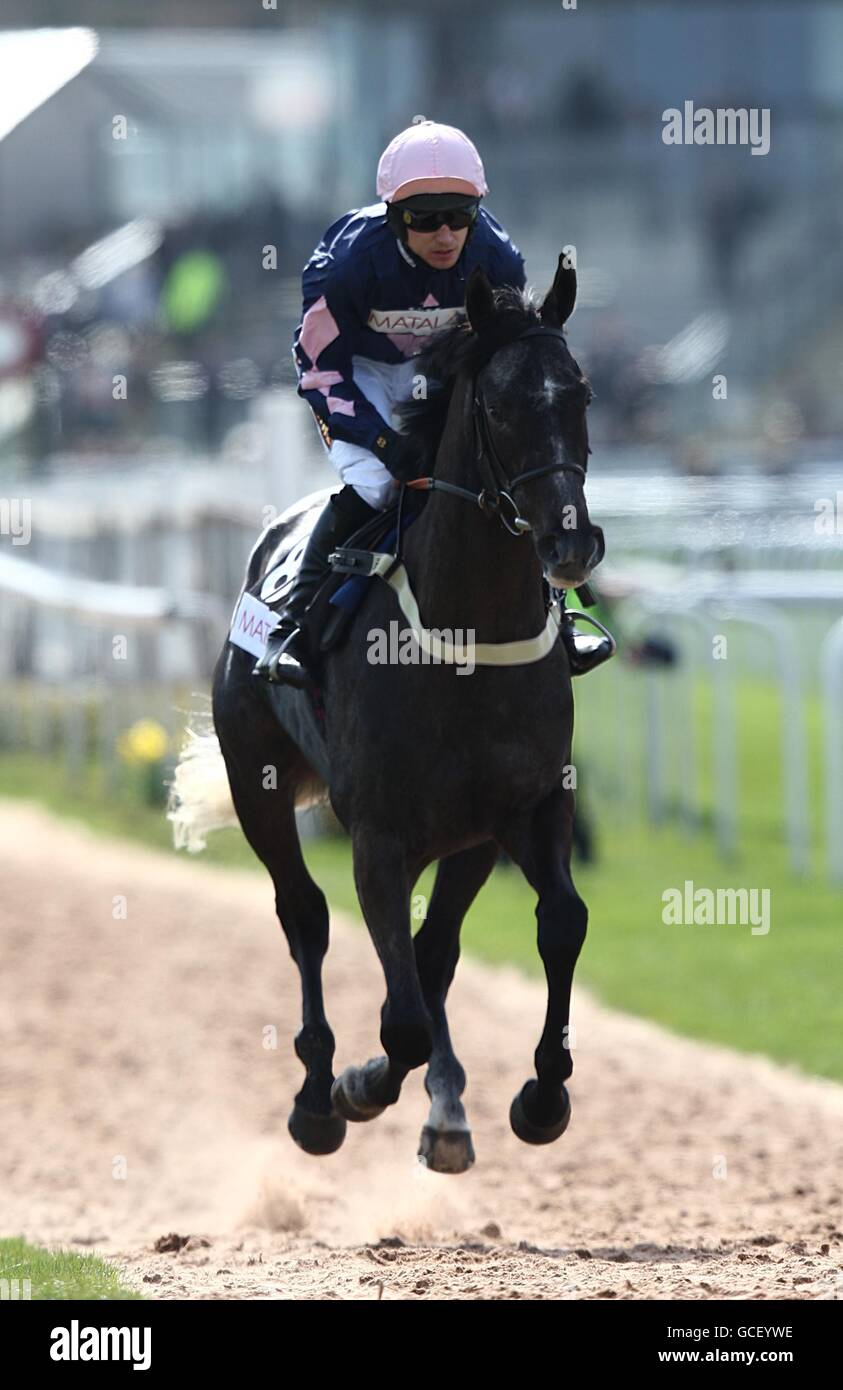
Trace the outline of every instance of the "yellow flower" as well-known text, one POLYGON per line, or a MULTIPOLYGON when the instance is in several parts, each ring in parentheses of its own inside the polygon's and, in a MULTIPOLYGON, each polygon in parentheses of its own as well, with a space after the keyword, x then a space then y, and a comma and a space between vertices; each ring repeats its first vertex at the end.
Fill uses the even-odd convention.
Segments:
POLYGON ((157 762, 164 757, 168 749, 169 740, 165 729, 156 721, 149 719, 140 719, 121 735, 118 741, 118 749, 121 756, 127 763, 133 764, 157 762))

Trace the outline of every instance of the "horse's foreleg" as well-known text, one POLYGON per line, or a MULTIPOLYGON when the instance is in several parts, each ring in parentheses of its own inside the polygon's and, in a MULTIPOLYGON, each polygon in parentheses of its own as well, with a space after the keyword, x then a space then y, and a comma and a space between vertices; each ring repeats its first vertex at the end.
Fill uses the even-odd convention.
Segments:
POLYGON ((409 911, 409 877, 404 847, 395 838, 360 830, 353 834, 353 850, 355 881, 362 910, 384 972, 388 992, 381 1014, 381 1040, 386 1056, 373 1059, 361 1067, 348 1067, 333 1085, 333 1098, 336 1111, 347 1119, 357 1121, 371 1120, 396 1101, 407 1073, 427 1061, 431 1054, 433 1035, 431 1019, 423 997, 414 954, 409 911))
POLYGON ((312 1154, 328 1154, 339 1148, 345 1136, 345 1121, 334 1112, 331 1097, 335 1040, 325 1012, 322 981, 322 968, 329 941, 329 913, 324 895, 309 875, 301 853, 294 813, 291 806, 286 816, 276 819, 271 849, 267 845, 263 856, 274 882, 276 911, 301 979, 302 1001, 302 1026, 295 1039, 295 1051, 305 1070, 305 1078, 288 1121, 289 1132, 299 1147, 312 1154))
POLYGON ((417 966, 424 996, 433 1021, 433 1048, 425 1079, 425 1086, 431 1101, 430 1113, 420 1137, 419 1159, 437 1172, 457 1173, 465 1171, 475 1161, 471 1134, 461 1099, 465 1086, 465 1073, 453 1050, 445 1009, 446 999, 459 957, 459 934, 464 916, 494 866, 498 853, 497 844, 489 842, 449 857, 440 862, 426 920, 414 940, 417 966))
POLYGON ((568 1032, 572 982, 575 965, 586 935, 588 910, 576 891, 570 873, 570 852, 574 804, 573 792, 559 788, 528 817, 512 827, 503 842, 537 893, 538 948, 544 965, 548 988, 548 1003, 544 1029, 535 1054, 536 1081, 528 1081, 513 1102, 510 1117, 514 1133, 527 1143, 540 1144, 552 1142, 564 1132, 570 1119, 570 1102, 564 1082, 570 1077, 573 1067, 568 1032))

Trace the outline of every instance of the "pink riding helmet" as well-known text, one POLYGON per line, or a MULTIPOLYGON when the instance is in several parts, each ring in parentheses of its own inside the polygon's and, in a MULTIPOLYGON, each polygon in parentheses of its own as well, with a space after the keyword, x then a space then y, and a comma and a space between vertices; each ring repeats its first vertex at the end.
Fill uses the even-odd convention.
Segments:
POLYGON ((380 157, 377 172, 377 193, 380 200, 390 203, 398 192, 411 197, 413 189, 406 186, 434 179, 456 180, 468 185, 476 196, 481 197, 488 192, 482 161, 474 144, 462 131, 451 126, 424 120, 413 124, 395 136, 380 157))

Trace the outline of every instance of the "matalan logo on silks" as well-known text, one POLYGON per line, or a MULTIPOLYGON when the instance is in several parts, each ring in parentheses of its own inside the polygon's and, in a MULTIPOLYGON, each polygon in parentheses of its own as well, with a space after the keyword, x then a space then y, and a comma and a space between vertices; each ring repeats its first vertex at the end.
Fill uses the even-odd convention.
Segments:
POLYGON ((373 309, 368 318, 368 327, 374 331, 387 334, 406 333, 422 336, 437 332, 447 327, 463 316, 464 312, 459 306, 451 308, 436 308, 381 310, 373 309))
POLYGON ((131 1361, 135 1370, 148 1370, 151 1363, 151 1327, 99 1327, 84 1325, 80 1326, 79 1320, 73 1319, 68 1327, 56 1326, 51 1331, 50 1357, 55 1361, 131 1361))

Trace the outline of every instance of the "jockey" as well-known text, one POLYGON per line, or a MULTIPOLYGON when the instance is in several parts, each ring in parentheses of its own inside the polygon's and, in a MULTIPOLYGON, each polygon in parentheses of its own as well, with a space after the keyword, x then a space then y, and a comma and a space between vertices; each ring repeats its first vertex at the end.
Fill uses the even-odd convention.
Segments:
MULTIPOLYGON (((393 139, 380 158, 377 173, 378 203, 345 214, 328 229, 303 271, 303 317, 293 347, 301 395, 312 408, 325 446, 345 486, 332 496, 314 525, 292 590, 254 673, 302 688, 312 682, 311 657, 301 622, 328 569, 330 553, 394 498, 397 483, 418 477, 424 462, 418 442, 392 428, 392 411, 412 394, 414 359, 435 333, 464 316, 466 278, 474 267, 482 264, 493 286, 525 287, 524 257, 495 218, 479 204, 487 189, 482 161, 473 143, 457 128, 419 119, 393 139)), ((574 673, 597 664, 584 649, 577 667, 577 640, 587 647, 593 640, 562 628, 574 673)))

